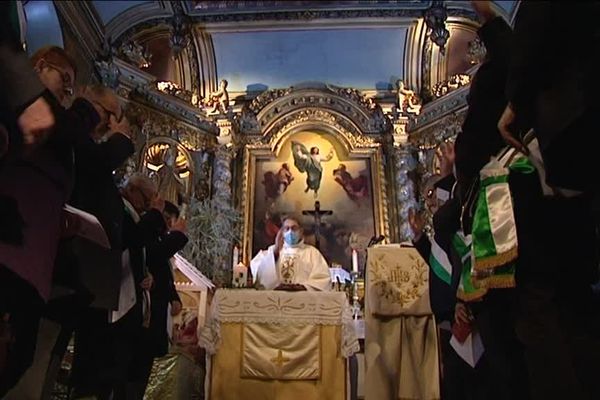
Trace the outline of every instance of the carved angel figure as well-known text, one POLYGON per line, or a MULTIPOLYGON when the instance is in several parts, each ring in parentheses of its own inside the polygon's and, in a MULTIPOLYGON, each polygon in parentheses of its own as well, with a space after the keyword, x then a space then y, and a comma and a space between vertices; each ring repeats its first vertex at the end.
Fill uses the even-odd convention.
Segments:
POLYGON ((229 106, 229 95, 227 89, 228 81, 224 79, 220 81, 219 88, 217 91, 211 93, 205 101, 205 106, 214 108, 209 113, 221 113, 226 114, 229 106))
POLYGON ((400 79, 397 84, 398 84, 398 107, 401 112, 412 113, 416 115, 419 115, 422 105, 421 105, 417 96, 414 91, 406 88, 404 82, 400 79))

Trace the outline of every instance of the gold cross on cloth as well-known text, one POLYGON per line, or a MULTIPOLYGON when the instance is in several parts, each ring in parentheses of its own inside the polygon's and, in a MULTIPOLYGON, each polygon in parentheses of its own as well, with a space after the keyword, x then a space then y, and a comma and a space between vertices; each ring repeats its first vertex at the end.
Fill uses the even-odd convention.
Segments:
POLYGON ((282 368, 283 364, 284 363, 290 361, 290 359, 285 357, 283 357, 283 353, 281 349, 280 350, 279 348, 277 357, 270 359, 271 362, 278 364, 279 368, 282 368))

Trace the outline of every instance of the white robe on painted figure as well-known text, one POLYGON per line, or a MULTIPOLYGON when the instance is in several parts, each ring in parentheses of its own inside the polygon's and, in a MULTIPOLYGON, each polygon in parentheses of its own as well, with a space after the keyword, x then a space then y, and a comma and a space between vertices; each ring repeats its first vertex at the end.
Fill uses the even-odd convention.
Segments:
POLYGON ((255 256, 251 262, 251 269, 254 282, 258 283, 258 287, 268 290, 272 290, 283 282, 280 272, 281 261, 289 257, 294 257, 294 276, 291 283, 304 285, 309 290, 330 290, 331 286, 331 280, 328 266, 324 258, 318 249, 301 241, 299 244, 293 246, 284 244, 280 253, 279 258, 275 263, 274 250, 276 245, 272 245, 266 250, 262 250, 255 256))

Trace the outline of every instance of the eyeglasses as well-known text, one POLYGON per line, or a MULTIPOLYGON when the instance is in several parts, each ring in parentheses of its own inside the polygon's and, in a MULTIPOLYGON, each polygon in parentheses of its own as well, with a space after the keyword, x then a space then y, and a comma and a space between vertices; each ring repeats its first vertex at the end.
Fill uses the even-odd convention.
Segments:
POLYGON ((63 84, 65 93, 66 93, 70 96, 72 96, 74 92, 73 85, 72 76, 61 68, 47 61, 44 62, 48 65, 47 66, 56 71, 60 74, 63 84))

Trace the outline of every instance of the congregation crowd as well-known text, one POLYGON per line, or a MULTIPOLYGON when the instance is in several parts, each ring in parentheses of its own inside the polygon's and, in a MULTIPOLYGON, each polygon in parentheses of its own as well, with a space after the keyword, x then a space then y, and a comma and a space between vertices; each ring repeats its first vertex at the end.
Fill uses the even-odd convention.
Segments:
POLYGON ((429 194, 446 193, 434 200, 433 233, 431 239, 424 232, 424 218, 415 211, 410 216, 415 246, 430 263, 430 296, 433 310, 440 329, 443 399, 599 399, 600 395, 597 374, 600 363, 600 303, 597 298, 599 237, 599 184, 595 154, 600 136, 594 119, 600 110, 597 79, 600 32, 596 22, 600 16, 600 3, 529 1, 521 2, 513 27, 494 12, 489 2, 473 1, 473 6, 482 23, 478 34, 486 49, 486 56, 473 77, 469 93, 467 115, 454 144, 450 142, 443 145, 442 177, 429 194), (464 338, 473 331, 480 335, 484 353, 474 369, 460 358, 450 344, 451 336, 464 338), (486 242, 481 240, 482 224, 489 232, 493 259, 500 268, 492 269, 492 262, 481 262, 479 269, 470 264, 484 253, 486 242), (508 242, 512 222, 518 245, 513 252, 499 252, 498 242, 508 242), (502 171, 508 172, 507 180, 510 193, 497 193, 504 183, 502 171), (536 168, 523 168, 525 164, 513 161, 524 155, 520 160, 536 168), (439 259, 445 259, 449 266, 445 269, 439 259))

